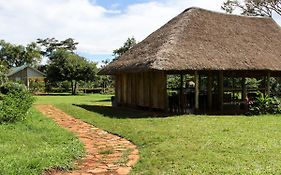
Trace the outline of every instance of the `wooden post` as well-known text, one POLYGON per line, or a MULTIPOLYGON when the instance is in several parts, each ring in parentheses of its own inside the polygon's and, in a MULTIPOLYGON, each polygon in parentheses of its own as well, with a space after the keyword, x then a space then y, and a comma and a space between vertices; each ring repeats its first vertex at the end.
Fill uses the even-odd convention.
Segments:
POLYGON ((164 82, 165 80, 164 85, 164 93, 165 107, 164 108, 166 113, 170 112, 168 111, 169 105, 169 103, 168 91, 167 86, 167 79, 168 81, 167 73, 164 72, 164 82))
POLYGON ((234 83, 235 83, 234 78, 232 75, 231 79, 232 77, 232 85, 231 89, 232 87, 231 101, 234 102, 235 102, 235 89, 234 91, 235 86, 234 83))
POLYGON ((118 105, 119 102, 119 92, 118 85, 119 87, 118 77, 119 79, 118 75, 114 75, 116 76, 112 76, 115 81, 114 81, 115 95, 115 100, 118 105))
POLYGON ((195 71, 194 75, 195 83, 195 112, 198 113, 199 111, 199 76, 198 71, 195 71))
POLYGON ((267 96, 270 96, 270 75, 271 77, 270 72, 267 73, 266 84, 266 88, 265 92, 267 96))
POLYGON ((207 82, 208 80, 207 85, 207 94, 208 98, 207 96, 208 100, 208 110, 211 111, 212 109, 212 80, 213 82, 212 77, 212 73, 210 72, 208 72, 208 77, 207 82))
POLYGON ((27 88, 29 91, 30 87, 29 89, 30 84, 29 80, 30 80, 27 76, 26 80, 27 78, 27 88))
POLYGON ((183 96, 183 75, 181 72, 180 77, 180 93, 179 100, 180 100, 179 104, 180 106, 179 105, 180 109, 180 113, 183 113, 184 111, 183 96))
POLYGON ((247 96, 246 85, 246 78, 244 77, 243 76, 241 84, 242 86, 242 101, 245 101, 247 96))
POLYGON ((224 83, 223 79, 224 81, 223 71, 220 71, 219 74, 219 108, 222 113, 223 111, 223 100, 224 88, 224 84, 222 83, 224 83))

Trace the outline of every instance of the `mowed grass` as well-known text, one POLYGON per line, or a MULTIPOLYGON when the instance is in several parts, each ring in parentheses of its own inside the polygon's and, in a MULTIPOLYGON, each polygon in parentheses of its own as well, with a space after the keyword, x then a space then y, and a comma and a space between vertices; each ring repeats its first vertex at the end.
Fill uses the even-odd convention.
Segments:
POLYGON ((112 95, 93 94, 87 95, 82 94, 80 95, 61 94, 49 94, 51 95, 47 95, 37 96, 36 101, 35 103, 38 104, 87 104, 106 105, 110 105, 110 98, 112 95))
MULTIPOLYGON (((133 169, 132 174, 281 174, 281 115, 274 116, 270 115, 266 116, 251 117, 243 116, 198 116, 192 115, 168 117, 164 118, 154 118, 143 112, 133 110, 117 109, 107 107, 99 106, 101 101, 104 101, 104 105, 108 105, 108 100, 110 96, 91 95, 83 96, 82 102, 71 97, 59 97, 61 103, 55 103, 55 106, 74 116, 103 129, 122 136, 132 141, 139 147, 141 158, 133 169)), ((57 97, 49 97, 53 99, 38 97, 41 103, 52 103, 57 97)))
POLYGON ((74 159, 77 159, 83 155, 84 149, 80 141, 71 133, 61 128, 51 120, 47 118, 33 108, 29 112, 27 120, 13 124, 4 124, 0 125, 0 175, 15 175, 19 174, 23 175, 36 174, 41 174, 45 171, 51 169, 60 169, 65 170, 72 169, 74 165, 74 159))

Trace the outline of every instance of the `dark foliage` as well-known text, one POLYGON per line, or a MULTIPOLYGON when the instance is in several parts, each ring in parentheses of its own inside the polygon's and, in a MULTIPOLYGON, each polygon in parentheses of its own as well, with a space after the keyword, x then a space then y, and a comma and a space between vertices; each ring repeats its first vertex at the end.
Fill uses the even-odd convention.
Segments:
POLYGON ((249 103, 249 114, 251 115, 255 115, 272 114, 280 114, 281 112, 280 100, 275 97, 264 96, 261 94, 257 97, 256 97, 254 101, 249 103))
POLYGON ((72 51, 76 50, 76 45, 78 45, 78 42, 75 42, 74 39, 70 38, 66 39, 67 40, 60 41, 54 38, 47 38, 45 39, 37 39, 37 43, 41 46, 45 48, 46 49, 43 49, 41 53, 45 56, 49 56, 54 52, 58 50, 65 50, 70 52, 74 52, 72 51))
POLYGON ((42 57, 40 48, 39 48, 35 42, 31 43, 26 46, 21 45, 17 45, 9 43, 3 40, 0 40, 0 62, 5 63, 5 66, 6 64, 8 68, 14 67, 18 67, 24 65, 24 64, 37 65, 41 62, 42 57))

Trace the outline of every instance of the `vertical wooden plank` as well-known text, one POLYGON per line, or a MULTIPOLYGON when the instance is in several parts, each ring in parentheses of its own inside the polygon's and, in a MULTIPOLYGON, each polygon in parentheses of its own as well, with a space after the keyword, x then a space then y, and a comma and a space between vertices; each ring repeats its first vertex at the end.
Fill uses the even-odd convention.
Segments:
POLYGON ((223 111, 223 100, 224 96, 223 98, 224 94, 223 96, 224 92, 224 86, 223 82, 224 78, 223 71, 219 71, 219 108, 222 113, 223 111))
POLYGON ((139 94, 140 80, 140 73, 136 73, 135 76, 136 80, 135 78, 136 86, 136 106, 139 106, 140 102, 140 94, 139 96, 140 92, 139 94))
POLYGON ((242 101, 245 101, 247 96, 246 83, 246 79, 244 76, 242 79, 242 83, 241 81, 242 85, 242 101))
POLYGON ((184 113, 184 109, 183 98, 183 73, 180 73, 180 91, 179 98, 180 102, 179 100, 180 109, 180 113, 184 113))
POLYGON ((157 76, 156 72, 151 72, 150 75, 150 92, 149 90, 150 94, 151 108, 156 108, 157 106, 157 93, 155 89, 156 87, 157 89, 157 76))
POLYGON ((212 109, 212 86, 213 80, 211 71, 208 72, 207 85, 207 94, 208 106, 208 110, 211 111, 212 109))
POLYGON ((163 71, 163 88, 164 86, 163 92, 164 90, 163 96, 164 100, 163 104, 164 102, 163 106, 163 110, 166 112, 168 112, 169 105, 168 102, 169 104, 168 99, 167 84, 167 73, 163 71))
POLYGON ((195 83, 195 111, 196 113, 199 112, 199 76, 198 71, 195 71, 194 75, 195 83))
POLYGON ((131 97, 132 95, 131 100, 132 106, 134 106, 135 108, 136 104, 136 83, 135 79, 136 81, 135 75, 137 74, 134 73, 130 76, 132 76, 131 79, 131 97))
POLYGON ((160 98, 161 86, 161 73, 162 72, 159 71, 155 72, 155 75, 154 79, 155 77, 154 81, 155 81, 154 91, 156 99, 155 100, 155 107, 153 108, 159 109, 160 107, 160 102, 161 98, 160 100, 161 96, 160 98))
POLYGON ((270 96, 270 76, 271 76, 270 72, 267 73, 266 84, 266 95, 269 96, 270 96))
POLYGON ((138 86, 139 90, 139 93, 138 98, 139 96, 139 101, 138 105, 140 106, 144 106, 144 78, 143 73, 139 73, 139 88, 138 86))
POLYGON ((161 71, 159 75, 158 94, 158 108, 164 110, 165 110, 166 104, 166 97, 167 93, 166 88, 166 80, 164 71, 161 71))
POLYGON ((118 90, 119 79, 118 81, 119 76, 117 75, 114 76, 115 82, 114 86, 115 92, 115 99, 118 105, 119 101, 119 88, 118 90))
POLYGON ((127 73, 123 74, 123 93, 122 91, 123 97, 123 104, 126 105, 127 105, 127 74, 125 74, 127 73))
POLYGON ((123 105, 124 102, 123 97, 123 74, 120 74, 119 77, 119 95, 120 99, 119 104, 122 105, 123 105))
POLYGON ((131 80, 132 74, 127 74, 127 85, 126 83, 127 88, 126 91, 127 89, 126 93, 126 97, 128 106, 132 106, 131 100, 132 94, 130 93, 132 93, 131 89, 132 91, 131 86, 131 80))
POLYGON ((148 83, 149 90, 148 88, 149 96, 149 103, 148 103, 150 108, 152 109, 153 107, 153 88, 154 84, 152 83, 154 83, 153 78, 154 80, 153 72, 150 72, 148 76, 149 80, 149 85, 148 83))
POLYGON ((143 72, 144 78, 144 83, 143 87, 144 91, 144 107, 150 107, 150 106, 149 102, 151 97, 150 96, 150 83, 151 85, 150 80, 150 72, 145 72, 144 74, 143 72))

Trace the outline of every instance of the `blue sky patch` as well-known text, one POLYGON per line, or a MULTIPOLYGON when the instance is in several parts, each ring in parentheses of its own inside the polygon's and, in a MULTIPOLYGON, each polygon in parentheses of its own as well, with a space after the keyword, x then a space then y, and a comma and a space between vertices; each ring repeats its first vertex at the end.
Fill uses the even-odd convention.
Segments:
POLYGON ((110 60, 110 61, 115 57, 111 54, 92 54, 83 52, 79 52, 76 54, 80 54, 79 55, 84 57, 89 60, 101 63, 103 60, 110 60))
POLYGON ((95 0, 95 4, 99 5, 107 9, 112 10, 119 10, 123 11, 124 10, 130 5, 139 3, 143 3, 153 1, 157 1, 155 0, 95 0))

